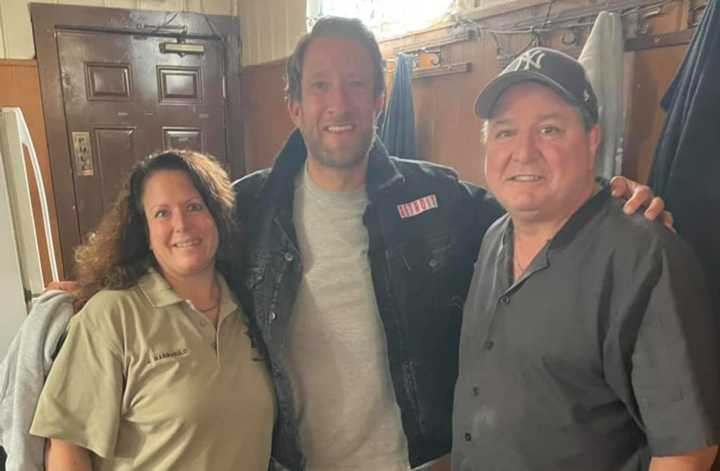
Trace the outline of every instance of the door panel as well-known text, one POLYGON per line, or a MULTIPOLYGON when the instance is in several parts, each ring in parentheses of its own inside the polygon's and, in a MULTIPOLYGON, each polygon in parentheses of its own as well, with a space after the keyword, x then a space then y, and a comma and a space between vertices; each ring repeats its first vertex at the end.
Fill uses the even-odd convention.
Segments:
POLYGON ((135 140, 136 130, 132 128, 95 128, 94 134, 96 146, 96 155, 100 194, 102 207, 107 208, 111 205, 123 183, 128 170, 127 166, 128 161, 115 156, 128 156, 135 155, 135 140))
POLYGON ((146 155, 167 148, 187 148, 212 154, 222 160, 226 159, 226 133, 225 101, 223 89, 223 49, 219 39, 191 39, 186 42, 204 47, 203 54, 163 53, 162 43, 178 43, 173 37, 107 32, 57 31, 58 52, 68 138, 73 155, 73 175, 80 231, 83 235, 94 229, 115 198, 131 166, 146 155), (83 156, 82 147, 77 147, 77 133, 89 133, 89 155, 83 156))

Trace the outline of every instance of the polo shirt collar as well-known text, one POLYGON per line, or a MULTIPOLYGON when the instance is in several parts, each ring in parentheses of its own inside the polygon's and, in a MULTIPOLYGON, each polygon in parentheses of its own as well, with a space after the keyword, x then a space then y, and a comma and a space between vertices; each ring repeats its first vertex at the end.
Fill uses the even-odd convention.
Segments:
POLYGON ((226 317, 237 310, 238 310, 238 306, 235 300, 234 296, 229 288, 225 279, 218 271, 216 274, 220 290, 220 307, 218 319, 218 323, 226 317))
POLYGON ((145 275, 138 280, 137 284, 139 288, 149 300, 153 307, 160 308, 185 301, 177 295, 163 276, 154 268, 150 267, 145 275))
MULTIPOLYGON (((186 301, 178 296, 163 276, 154 268, 150 267, 145 275, 138 280, 137 285, 155 308, 161 308, 186 301)), ((220 304, 219 319, 222 319, 237 309, 237 305, 231 292, 224 278, 221 274, 216 272, 216 275, 220 290, 220 304)))

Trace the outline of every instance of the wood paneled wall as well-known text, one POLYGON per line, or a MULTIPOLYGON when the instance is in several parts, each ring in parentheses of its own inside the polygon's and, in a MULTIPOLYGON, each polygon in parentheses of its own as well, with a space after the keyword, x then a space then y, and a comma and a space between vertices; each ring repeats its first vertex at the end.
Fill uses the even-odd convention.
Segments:
POLYGON ((242 65, 248 65, 264 63, 284 58, 290 54, 298 39, 306 30, 306 0, 236 0, 238 4, 238 14, 240 18, 243 42, 243 50, 242 65))
MULTIPOLYGON (((44 117, 42 108, 37 63, 32 60, 0 60, 0 107, 17 107, 21 108, 31 134, 40 165, 50 213, 54 244, 56 248, 56 257, 61 276, 63 272, 57 228, 57 220, 48 152, 44 117)), ((43 276, 46 283, 51 280, 51 273, 44 229, 42 222, 38 216, 34 222, 39 239, 39 247, 43 269, 43 276)), ((28 167, 28 174, 31 180, 31 197, 35 216, 41 214, 40 203, 32 170, 28 167)))
POLYGON ((652 165, 652 159, 665 121, 666 113, 660 108, 660 103, 682 60, 687 49, 687 45, 662 47, 633 52, 633 62, 629 111, 626 122, 627 128, 625 135, 625 156, 623 164, 623 174, 637 181, 646 182, 652 165))
POLYGON ((242 68, 241 77, 244 135, 244 150, 245 168, 248 173, 253 171, 271 166, 276 155, 282 146, 293 126, 288 114, 286 103, 284 99, 284 82, 285 60, 281 60, 259 65, 242 68))
MULTIPOLYGON (((499 68, 496 59, 496 47, 491 41, 471 40, 448 45, 442 49, 442 61, 447 64, 471 62, 471 69, 467 72, 413 79, 413 94, 415 110, 417 159, 426 160, 454 167, 465 180, 480 184, 484 183, 483 166, 483 146, 480 138, 482 123, 474 116, 473 103, 481 87, 497 75, 499 68)), ((432 41, 448 35, 446 28, 434 31, 382 43, 384 57, 393 59, 395 48, 409 47, 414 42, 432 41)), ((428 58, 419 57, 419 67, 428 67, 428 58)), ((393 68, 389 66, 387 80, 391 81, 393 68)))
MULTIPOLYGON (((483 185, 483 149, 480 137, 481 124, 473 115, 473 104, 478 92, 503 68, 498 59, 498 45, 488 33, 477 38, 440 47, 443 64, 470 63, 470 71, 466 72, 413 79, 413 91, 415 104, 418 158, 451 166, 457 169, 461 178, 483 185)), ((628 79, 626 147, 623 174, 643 182, 647 179, 655 146, 664 122, 664 113, 658 104, 684 55, 687 45, 676 45, 671 47, 652 47, 626 53, 626 75, 628 79)), ((245 100, 246 132, 245 147, 249 170, 270 165, 291 126, 282 96, 283 63, 276 62, 244 69, 242 74, 245 100)), ((669 3, 658 15, 647 20, 642 27, 645 38, 654 38, 658 35, 688 30, 687 1, 669 3)), ((453 25, 381 42, 384 57, 392 62, 398 49, 446 37, 454 31, 453 25)), ((575 29, 580 43, 568 47, 562 44, 566 31, 542 35, 542 44, 563 49, 575 55, 580 51, 590 29, 591 21, 575 29)), ((517 52, 526 47, 531 39, 530 35, 519 34, 500 38, 503 51, 517 52)), ((529 10, 512 12, 520 16, 544 15, 546 8, 537 6, 529 10)), ((556 9, 567 9, 589 1, 559 1, 556 9)), ((430 66, 428 57, 420 55, 420 67, 430 66)), ((492 20, 499 24, 508 21, 496 16, 492 20)), ((392 70, 390 66, 387 78, 390 83, 392 70)))

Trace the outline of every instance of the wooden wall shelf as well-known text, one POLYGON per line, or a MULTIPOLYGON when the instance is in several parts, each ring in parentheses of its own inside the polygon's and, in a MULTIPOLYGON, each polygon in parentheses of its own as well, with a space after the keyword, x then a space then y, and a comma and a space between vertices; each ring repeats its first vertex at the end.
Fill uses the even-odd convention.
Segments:
POLYGON ((471 72, 471 62, 464 62, 462 63, 458 63, 441 65, 416 69, 413 72, 413 79, 417 79, 424 78, 441 76, 460 73, 471 72))

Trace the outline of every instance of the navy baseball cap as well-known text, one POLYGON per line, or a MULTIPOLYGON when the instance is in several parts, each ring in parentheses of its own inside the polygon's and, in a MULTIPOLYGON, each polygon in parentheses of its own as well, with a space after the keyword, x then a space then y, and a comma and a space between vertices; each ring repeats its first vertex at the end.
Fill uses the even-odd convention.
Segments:
POLYGON ((482 90, 475 102, 475 112, 478 117, 485 119, 489 119, 495 105, 507 88, 518 83, 530 81, 538 82, 549 87, 565 99, 588 112, 593 124, 598 122, 598 109, 597 98, 581 64, 569 55, 553 49, 541 47, 535 47, 524 52, 516 58, 493 80, 482 90))

